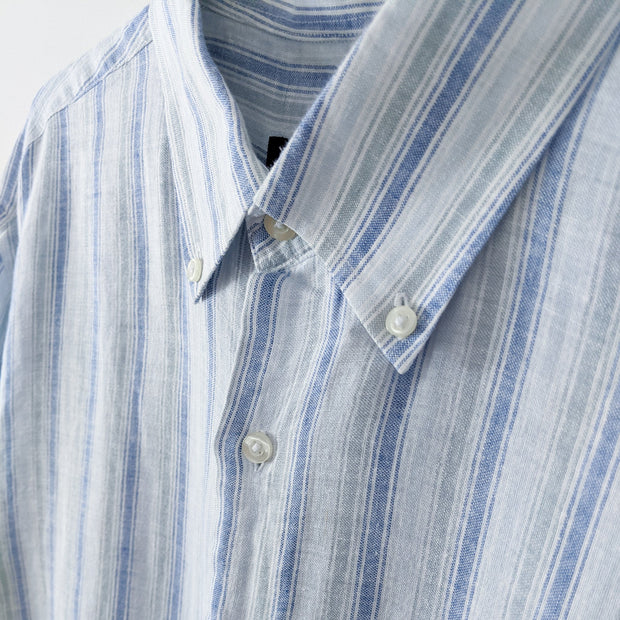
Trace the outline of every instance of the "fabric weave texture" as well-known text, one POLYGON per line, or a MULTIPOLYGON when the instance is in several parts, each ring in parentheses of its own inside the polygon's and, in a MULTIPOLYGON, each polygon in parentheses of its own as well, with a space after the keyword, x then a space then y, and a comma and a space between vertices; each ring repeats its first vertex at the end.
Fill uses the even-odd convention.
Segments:
POLYGON ((620 50, 619 0, 290 0, 154 0, 131 20, 44 84, 33 102, 0 189, 0 618, 188 618, 261 619, 620 618, 620 50), (258 465, 241 455, 243 438, 260 430, 273 442, 274 457, 258 465), (418 317, 414 332, 397 339, 386 327, 386 315, 405 303, 418 317), (281 242, 266 233, 265 214, 298 234, 281 242), (264 165, 271 136, 289 139, 273 166, 264 165), (188 279, 186 267, 201 265, 198 281, 188 279))

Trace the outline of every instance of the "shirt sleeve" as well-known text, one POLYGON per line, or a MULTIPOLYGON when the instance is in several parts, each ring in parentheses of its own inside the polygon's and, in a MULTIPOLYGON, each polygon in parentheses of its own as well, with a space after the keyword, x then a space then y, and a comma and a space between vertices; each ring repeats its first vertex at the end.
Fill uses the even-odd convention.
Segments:
POLYGON ((18 240, 18 216, 21 191, 20 174, 22 167, 24 135, 23 129, 13 149, 11 157, 0 182, 0 371, 2 367, 2 363, 5 344, 13 281, 14 269, 18 240))

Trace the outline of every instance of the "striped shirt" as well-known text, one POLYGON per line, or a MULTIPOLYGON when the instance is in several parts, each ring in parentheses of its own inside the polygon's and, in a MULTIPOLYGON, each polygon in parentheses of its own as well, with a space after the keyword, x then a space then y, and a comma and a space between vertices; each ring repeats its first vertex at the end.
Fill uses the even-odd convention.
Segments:
POLYGON ((620 618, 620 68, 618 0, 251 0, 155 0, 134 18, 42 86, 31 108, 0 188, 0 618, 265 619, 620 618), (285 146, 272 167, 265 164, 270 141, 285 146))

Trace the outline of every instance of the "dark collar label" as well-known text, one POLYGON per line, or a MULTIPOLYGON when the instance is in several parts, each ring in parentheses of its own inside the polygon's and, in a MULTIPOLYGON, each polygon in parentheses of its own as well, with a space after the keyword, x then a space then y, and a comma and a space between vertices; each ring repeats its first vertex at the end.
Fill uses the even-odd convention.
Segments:
POLYGON ((268 146, 266 159, 265 163, 268 168, 271 168, 288 142, 288 138, 275 136, 270 136, 268 142, 268 146))

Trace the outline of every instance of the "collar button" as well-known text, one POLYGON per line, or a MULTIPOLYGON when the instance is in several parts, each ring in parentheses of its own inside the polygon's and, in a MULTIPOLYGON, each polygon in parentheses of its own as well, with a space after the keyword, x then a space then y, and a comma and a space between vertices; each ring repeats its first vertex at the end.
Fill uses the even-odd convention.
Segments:
POLYGON ((387 331, 398 339, 402 339, 411 334, 416 329, 417 323, 417 317, 414 311, 409 307, 405 305, 395 306, 387 315, 385 324, 387 331))
POLYGON ((263 224, 269 235, 276 240, 283 241, 291 239, 298 235, 289 227, 277 221, 269 215, 265 215, 263 219, 263 224))
POLYGON ((201 279, 203 261, 199 258, 192 258, 188 263, 186 269, 186 273, 189 280, 193 282, 197 282, 201 279))

